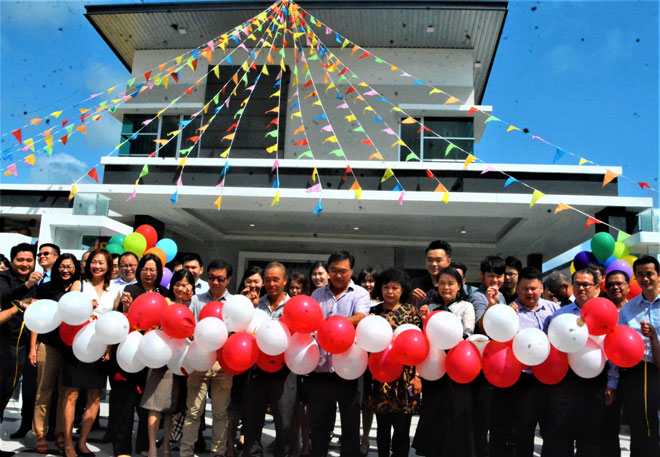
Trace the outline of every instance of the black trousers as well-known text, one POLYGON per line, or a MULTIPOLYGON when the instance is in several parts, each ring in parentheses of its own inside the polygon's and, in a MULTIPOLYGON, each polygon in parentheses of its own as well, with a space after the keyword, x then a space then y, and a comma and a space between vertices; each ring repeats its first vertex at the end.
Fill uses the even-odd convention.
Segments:
POLYGON ((297 376, 285 367, 275 373, 269 373, 255 367, 250 372, 244 389, 243 416, 245 431, 244 457, 260 456, 264 455, 261 440, 267 406, 270 405, 275 424, 276 436, 276 442, 274 453, 275 457, 288 457, 293 455, 292 428, 292 422, 296 404, 297 376))
POLYGON ((408 457, 410 446, 410 441, 409 434, 412 415, 403 413, 376 413, 377 425, 377 445, 379 457, 390 457, 390 449, 391 451, 391 457, 408 457))
POLYGON ((548 403, 547 420, 542 451, 542 457, 573 457, 574 445, 577 449, 577 457, 600 457, 599 450, 600 433, 604 414, 604 395, 606 384, 606 372, 593 379, 580 378, 570 370, 560 383, 548 387, 548 403))
POLYGON ((22 374, 26 353, 26 349, 24 345, 18 347, 18 358, 15 344, 4 341, 0 342, 0 423, 6 407, 13 394, 16 386, 22 374))
POLYGON ((545 419, 548 399, 547 394, 547 386, 536 379, 532 374, 522 373, 518 382, 512 387, 513 393, 512 403, 513 409, 513 427, 515 455, 518 457, 532 457, 534 452, 534 441, 536 426, 540 425, 542 437, 544 435, 545 425, 545 419))
POLYGON ((489 428, 490 430, 488 446, 490 457, 512 457, 516 455, 514 431, 515 422, 512 420, 515 413, 514 406, 518 402, 516 385, 506 388, 493 387, 490 422, 489 428))
POLYGON ((623 384, 623 409, 631 429, 631 457, 646 456, 657 457, 660 453, 660 446, 658 412, 660 408, 660 377, 657 367, 651 363, 642 362, 634 367, 627 370, 620 370, 623 384), (647 393, 646 412, 644 395, 645 385, 645 364, 646 366, 646 389, 647 393))
POLYGON ((311 457, 323 457, 327 456, 331 432, 333 431, 337 406, 339 407, 342 434, 340 456, 345 457, 356 457, 360 455, 360 404, 361 394, 358 388, 358 380, 345 380, 333 373, 312 373, 305 381, 309 398, 308 408, 311 439, 311 457))
POLYGON ((20 428, 31 430, 33 420, 37 386, 37 367, 32 365, 28 359, 29 351, 26 346, 22 375, 21 394, 22 398, 21 417, 21 421, 20 428))
POLYGON ((488 433, 490 428, 492 398, 494 388, 486 379, 481 372, 473 382, 469 384, 472 391, 473 425, 473 432, 475 452, 477 457, 489 457, 488 433))
POLYGON ((134 380, 131 376, 126 376, 127 380, 120 381, 111 376, 110 378, 111 388, 111 396, 115 396, 115 400, 110 402, 110 408, 109 415, 112 419, 110 423, 112 427, 110 430, 114 455, 126 454, 131 455, 133 452, 132 442, 135 410, 137 410, 139 420, 135 442, 135 452, 138 453, 149 449, 147 426, 148 412, 139 406, 142 395, 142 385, 134 380))
POLYGON ((621 450, 619 437, 623 398, 623 383, 620 376, 618 387, 616 389, 614 402, 610 406, 605 406, 604 411, 603 425, 601 433, 600 451, 600 455, 604 457, 621 457, 621 450))

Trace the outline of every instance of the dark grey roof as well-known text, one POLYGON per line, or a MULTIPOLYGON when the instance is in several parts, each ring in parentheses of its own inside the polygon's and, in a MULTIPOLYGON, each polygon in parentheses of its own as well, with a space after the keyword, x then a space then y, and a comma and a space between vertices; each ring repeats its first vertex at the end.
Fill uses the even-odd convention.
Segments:
MULTIPOLYGON (((364 48, 431 48, 474 49, 474 61, 480 63, 474 70, 474 84, 477 103, 481 103, 507 13, 507 1, 417 1, 364 0, 358 1, 298 1, 298 5, 325 24, 364 48), (431 34, 426 31, 430 24, 435 29, 431 34)), ((109 5, 87 5, 86 17, 127 68, 131 70, 135 50, 154 49, 191 49, 199 46, 258 14, 272 3, 236 0, 218 2, 193 2, 109 5), (178 33, 181 28, 186 30, 186 34, 178 33)), ((328 46, 340 45, 332 40, 328 40, 328 46)))

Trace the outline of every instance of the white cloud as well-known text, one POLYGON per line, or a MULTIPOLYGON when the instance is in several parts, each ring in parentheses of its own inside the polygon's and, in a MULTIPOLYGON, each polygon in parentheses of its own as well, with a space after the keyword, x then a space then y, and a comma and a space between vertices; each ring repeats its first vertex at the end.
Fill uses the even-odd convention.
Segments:
POLYGON ((579 55, 574 46, 562 44, 551 49, 548 54, 548 66, 554 73, 559 74, 569 72, 573 72, 581 67, 579 55))
POLYGON ((34 168, 31 169, 30 176, 27 182, 38 184, 71 184, 86 173, 91 167, 73 156, 65 153, 57 153, 50 157, 44 156, 39 157, 34 168))

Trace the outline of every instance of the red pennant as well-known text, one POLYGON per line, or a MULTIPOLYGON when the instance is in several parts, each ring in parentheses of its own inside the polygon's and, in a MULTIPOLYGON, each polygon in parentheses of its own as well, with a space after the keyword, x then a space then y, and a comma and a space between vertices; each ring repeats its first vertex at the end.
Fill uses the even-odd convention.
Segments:
POLYGON ((22 144, 22 139, 21 130, 20 128, 13 131, 11 132, 19 143, 20 144, 22 144))
POLYGON ((191 87, 184 92, 189 95, 192 94, 192 93, 194 89, 194 87, 191 87))
POLYGON ((279 125, 279 118, 276 118, 272 120, 268 125, 269 127, 272 124, 279 125))
POLYGON ((200 136, 193 136, 189 138, 188 137, 187 141, 191 141, 196 142, 199 140, 200 136))
POLYGON ((355 91, 356 89, 352 86, 346 91, 345 95, 347 95, 355 91))
POLYGON ((372 54, 368 52, 366 52, 360 56, 358 60, 371 56, 372 54))
POLYGON ((421 127, 420 126, 420 130, 419 128, 417 132, 419 134, 423 130, 431 132, 431 129, 425 126, 421 127))
POLYGON ((369 146, 374 146, 374 143, 369 139, 364 139, 366 140, 361 140, 358 142, 363 143, 369 146))
POLYGON ((127 380, 124 376, 119 373, 115 373, 114 377, 114 381, 120 382, 121 381, 127 381, 127 380))
POLYGON ((226 132, 230 132, 233 129, 237 127, 239 122, 237 121, 229 127, 226 131, 226 132))
POLYGON ((467 113, 468 116, 473 114, 478 111, 478 109, 474 107, 471 107, 467 113))
POLYGON ((272 45, 272 50, 274 53, 278 52, 278 50, 275 45, 272 45))
POLYGON ((174 73, 171 74, 171 75, 174 80, 178 83, 178 72, 174 73))
MULTIPOLYGON (((283 40, 283 45, 284 47, 288 47, 288 43, 286 39, 283 40)), ((292 18, 293 20, 293 15, 292 18)))
POLYGON ((97 173, 96 168, 93 168, 86 174, 90 177, 97 183, 99 183, 98 177, 97 173))
POLYGON ((426 173, 427 177, 431 179, 435 179, 435 177, 433 173, 432 173, 430 169, 426 169, 426 173))
POLYGON ((257 68, 254 62, 252 62, 251 66, 250 64, 250 69, 252 69, 256 70, 257 68))
POLYGON ((62 127, 64 127, 69 121, 69 119, 66 119, 62 121, 62 127))
POLYGON ((347 175, 352 172, 350 165, 346 167, 345 173, 343 177, 343 180, 346 181, 347 175))
POLYGON ((152 151, 154 152, 150 153, 148 157, 154 157, 157 151, 152 151))
POLYGON ((60 140, 65 146, 68 140, 68 135, 66 135, 62 137, 61 136, 60 140))
POLYGON ((192 61, 191 64, 193 68, 193 71, 196 71, 197 65, 198 60, 196 59, 192 61))
POLYGON ((308 82, 303 85, 303 89, 308 87, 313 84, 313 80, 310 79, 308 82))
POLYGON ((81 119, 81 123, 84 123, 85 119, 91 116, 91 114, 84 114, 86 115, 82 115, 80 119, 81 119))
POLYGON ((592 217, 589 217, 585 225, 585 230, 591 226, 591 225, 598 224, 602 224, 602 222, 592 217))
POLYGON ((295 146, 304 146, 309 144, 307 138, 304 139, 299 141, 298 141, 292 144, 295 146))
POLYGON ((148 81, 151 75, 152 71, 149 71, 144 74, 145 78, 145 82, 148 81))
POLYGON ((651 188, 650 185, 646 182, 638 182, 638 186, 639 185, 641 189, 648 188, 650 189, 651 188))
POLYGON ((344 74, 344 73, 348 71, 348 68, 346 67, 340 72, 339 72, 337 76, 340 76, 344 74))

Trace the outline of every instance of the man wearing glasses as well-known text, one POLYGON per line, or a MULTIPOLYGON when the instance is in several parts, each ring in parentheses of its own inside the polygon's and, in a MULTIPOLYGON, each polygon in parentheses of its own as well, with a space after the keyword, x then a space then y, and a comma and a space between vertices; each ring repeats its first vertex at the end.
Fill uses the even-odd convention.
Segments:
MULTIPOLYGON (((600 434, 602 427, 605 404, 605 394, 607 379, 606 371, 591 379, 581 378, 570 369, 564 379, 557 384, 548 387, 549 401, 543 448, 543 455, 562 456, 572 456, 575 444, 578 455, 600 455, 599 447, 601 443, 600 434)), ((600 289, 597 280, 598 274, 590 267, 576 271, 573 275, 572 282, 575 301, 561 308, 553 314, 552 318, 569 313, 579 318, 583 305, 589 300, 599 296, 600 289)))
POLYGON ((60 254, 60 249, 57 245, 49 243, 45 243, 40 246, 38 254, 37 253, 38 262, 43 271, 43 276, 39 284, 43 284, 49 282, 51 278, 51 270, 53 265, 59 256, 60 254))
MULTIPOLYGON (((211 392, 212 412, 213 417, 212 430, 212 454, 216 456, 222 456, 226 453, 227 429, 227 408, 229 403, 232 384, 232 376, 224 372, 217 361, 208 372, 200 372, 196 371, 190 374, 187 383, 187 408, 180 448, 180 457, 193 457, 195 443, 198 438, 198 432, 201 419, 204 413, 207 393, 211 392)), ((204 305, 213 301, 225 302, 231 295, 227 290, 233 271, 232 267, 228 262, 218 259, 211 262, 208 266, 208 280, 209 290, 205 293, 194 295, 191 301, 190 308, 193 312, 196 323, 199 319, 199 314, 204 305)))
POLYGON ((136 283, 136 270, 138 263, 138 257, 133 253, 126 250, 119 258, 119 277, 112 281, 119 286, 123 292, 125 286, 136 283))
MULTIPOLYGON (((309 418, 311 437, 311 457, 323 457, 327 455, 331 433, 334 427, 337 403, 340 411, 342 432, 340 456, 356 456, 360 454, 360 410, 361 396, 358 387, 358 380, 345 380, 336 374, 332 366, 332 355, 321 349, 321 358, 315 371, 311 373, 307 381, 309 397, 309 418)), ((354 258, 348 251, 338 251, 329 256, 329 281, 326 286, 315 290, 311 296, 320 304, 325 319, 333 315, 344 315, 355 326, 370 313, 370 296, 368 291, 354 283, 351 278, 354 265, 354 258)))

